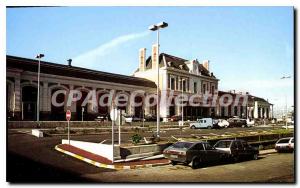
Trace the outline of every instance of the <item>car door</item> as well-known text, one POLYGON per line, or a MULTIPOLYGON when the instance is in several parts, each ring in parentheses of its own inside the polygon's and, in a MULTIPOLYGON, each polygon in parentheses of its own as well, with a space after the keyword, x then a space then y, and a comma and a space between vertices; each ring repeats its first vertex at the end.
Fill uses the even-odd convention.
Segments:
POLYGON ((202 161, 202 162, 206 162, 207 158, 206 160, 205 151, 202 143, 198 143, 196 144, 190 149, 191 159, 193 159, 195 157, 200 157, 202 161))
POLYGON ((219 161, 221 157, 220 152, 214 148, 209 144, 207 143, 202 144, 204 145, 205 151, 206 161, 208 162, 212 162, 219 161))
POLYGON ((245 141, 243 141, 241 142, 243 146, 244 154, 245 155, 249 156, 253 154, 253 152, 254 152, 252 147, 245 141))
POLYGON ((246 150, 244 150, 243 146, 241 142, 242 141, 236 141, 238 154, 239 156, 244 157, 246 154, 246 150))
POLYGON ((232 155, 236 156, 240 155, 239 154, 238 146, 236 141, 232 141, 230 148, 231 152, 232 155))

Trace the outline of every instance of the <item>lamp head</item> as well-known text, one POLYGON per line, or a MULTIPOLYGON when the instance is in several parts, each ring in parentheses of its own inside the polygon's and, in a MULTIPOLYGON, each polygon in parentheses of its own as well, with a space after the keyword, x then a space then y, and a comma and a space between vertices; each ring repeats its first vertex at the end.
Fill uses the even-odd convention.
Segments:
POLYGON ((38 54, 37 53, 36 58, 40 59, 44 57, 44 54, 38 54))
POLYGON ((154 31, 155 31, 159 28, 155 25, 151 25, 150 27, 149 25, 149 30, 154 31))
POLYGON ((157 24, 157 27, 162 28, 168 27, 168 23, 164 22, 161 22, 157 24))

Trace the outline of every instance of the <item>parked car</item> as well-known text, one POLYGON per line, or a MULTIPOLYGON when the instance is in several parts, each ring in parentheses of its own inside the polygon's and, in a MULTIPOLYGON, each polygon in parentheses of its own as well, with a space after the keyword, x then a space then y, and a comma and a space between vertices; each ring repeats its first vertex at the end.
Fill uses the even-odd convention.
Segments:
POLYGON ((127 115, 124 116, 125 120, 126 123, 130 123, 133 122, 133 116, 127 115))
POLYGON ((258 157, 259 152, 257 148, 250 146, 247 142, 243 140, 238 139, 236 140, 221 140, 217 142, 214 146, 217 150, 221 150, 226 152, 229 154, 231 161, 232 159, 235 163, 236 162, 243 158, 251 158, 256 160, 258 157))
POLYGON ((99 115, 101 116, 97 116, 95 119, 95 121, 103 122, 104 121, 108 119, 108 115, 99 115))
POLYGON ((247 127, 253 127, 255 123, 254 119, 247 119, 246 123, 247 125, 247 127))
POLYGON ((247 125, 247 121, 244 119, 242 119, 238 117, 231 117, 233 118, 229 118, 227 121, 229 122, 229 127, 246 127, 247 125))
POLYGON ((145 116, 145 121, 156 121, 157 119, 155 115, 149 114, 145 116))
POLYGON ((197 121, 193 123, 190 123, 190 127, 191 129, 202 128, 206 128, 210 129, 213 128, 214 122, 212 118, 203 118, 201 119, 197 119, 197 121))
MULTIPOLYGON (((133 116, 132 119, 133 117, 132 121, 137 122, 142 122, 143 120, 143 118, 139 117, 137 117, 133 116)), ((145 122, 145 119, 144 120, 145 122)))
POLYGON ((183 163, 187 165, 191 163, 191 167, 194 169, 200 167, 202 163, 203 164, 207 163, 216 162, 223 160, 227 158, 227 153, 219 150, 217 150, 208 143, 206 142, 200 141, 202 142, 178 142, 170 146, 163 151, 163 153, 164 157, 169 159, 170 160, 172 165, 176 165, 178 162, 183 163))
POLYGON ((213 127, 216 128, 227 128, 229 126, 229 122, 224 119, 217 119, 217 121, 216 119, 213 127))
POLYGON ((125 118, 125 122, 131 123, 132 122, 139 122, 143 121, 143 118, 137 117, 130 115, 125 115, 124 118, 125 118))
POLYGON ((294 150, 294 138, 292 137, 288 138, 282 138, 278 140, 275 144, 275 150, 278 152, 282 152, 284 151, 289 152, 293 152, 294 150))
POLYGON ((174 115, 168 118, 169 121, 174 121, 172 122, 182 120, 182 116, 176 115, 174 115))

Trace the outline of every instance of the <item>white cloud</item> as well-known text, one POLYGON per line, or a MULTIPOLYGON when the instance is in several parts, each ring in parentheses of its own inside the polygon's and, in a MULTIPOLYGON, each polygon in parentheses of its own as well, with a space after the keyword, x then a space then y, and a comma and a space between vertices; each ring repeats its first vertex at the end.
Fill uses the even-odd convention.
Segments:
POLYGON ((91 67, 96 67, 99 62, 99 58, 100 58, 108 54, 114 49, 118 48, 119 47, 123 44, 127 42, 141 38, 146 36, 151 33, 148 31, 144 31, 146 32, 134 33, 121 36, 120 36, 106 43, 102 44, 95 48, 77 56, 78 57, 73 58, 74 65, 78 66, 91 67))

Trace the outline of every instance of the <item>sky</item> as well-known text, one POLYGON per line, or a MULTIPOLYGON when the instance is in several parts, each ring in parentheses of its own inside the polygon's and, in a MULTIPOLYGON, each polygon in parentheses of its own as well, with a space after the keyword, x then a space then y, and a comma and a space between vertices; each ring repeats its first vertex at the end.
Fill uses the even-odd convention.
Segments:
POLYGON ((151 55, 151 45, 156 42, 156 33, 149 31, 148 26, 164 21, 170 25, 160 32, 160 52, 166 53, 186 59, 210 60, 210 69, 219 80, 219 90, 226 90, 247 91, 254 95, 267 99, 274 104, 274 110, 278 112, 283 110, 286 95, 288 107, 293 106, 294 100, 294 56, 293 37, 294 30, 293 7, 48 7, 39 8, 8 8, 6 22, 6 54, 29 58, 34 58, 37 53, 45 54, 44 60, 57 63, 67 64, 67 59, 73 59, 72 65, 103 71, 127 75, 131 75, 138 67, 138 50, 143 47, 147 48, 147 56, 151 55), (279 79, 284 76, 291 76, 291 79, 279 79))

